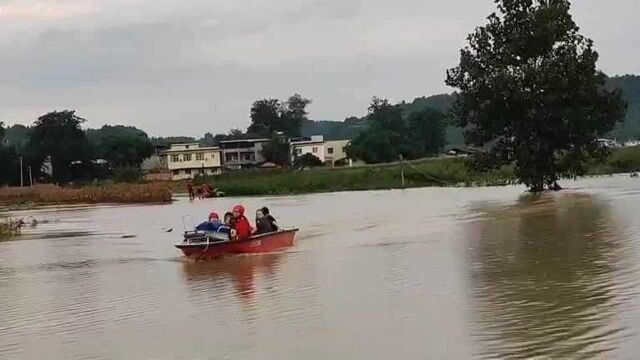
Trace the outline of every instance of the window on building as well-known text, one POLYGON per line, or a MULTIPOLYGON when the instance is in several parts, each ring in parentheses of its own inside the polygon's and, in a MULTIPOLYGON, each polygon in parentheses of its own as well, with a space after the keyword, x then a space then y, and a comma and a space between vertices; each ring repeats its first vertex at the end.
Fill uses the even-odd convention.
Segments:
POLYGON ((188 149, 189 149, 189 145, 186 145, 185 148, 188 149))
POLYGON ((199 161, 204 161, 204 153, 197 153, 196 156, 196 160, 199 161))
POLYGON ((171 155, 171 161, 175 163, 180 161, 179 159, 179 155, 171 155))
POLYGON ((245 153, 241 153, 242 157, 242 160, 247 161, 251 161, 255 160, 255 153, 253 152, 243 152, 245 153))
POLYGON ((172 174, 177 176, 178 174, 179 176, 179 170, 174 170, 173 169, 172 174))
POLYGON ((328 154, 333 154, 334 152, 334 151, 333 147, 329 147, 328 150, 328 154))
POLYGON ((190 175, 191 175, 191 169, 186 169, 185 172, 185 174, 190 175))
POLYGON ((314 154, 318 152, 318 148, 317 147, 313 147, 312 150, 312 151, 314 154))
POLYGON ((192 159, 192 154, 183 154, 183 161, 191 161, 192 159))

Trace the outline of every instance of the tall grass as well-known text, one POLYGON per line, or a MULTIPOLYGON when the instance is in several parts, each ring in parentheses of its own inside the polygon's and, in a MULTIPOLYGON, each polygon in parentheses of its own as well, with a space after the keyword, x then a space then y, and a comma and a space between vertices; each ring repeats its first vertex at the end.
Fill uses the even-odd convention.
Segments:
POLYGON ((76 188, 72 187, 61 187, 53 185, 39 185, 32 188, 22 188, 10 187, 0 188, 0 203, 11 204, 27 204, 31 203, 60 204, 83 203, 158 203, 171 201, 172 197, 170 186, 164 183, 151 183, 147 184, 113 184, 102 186, 88 186, 76 188))

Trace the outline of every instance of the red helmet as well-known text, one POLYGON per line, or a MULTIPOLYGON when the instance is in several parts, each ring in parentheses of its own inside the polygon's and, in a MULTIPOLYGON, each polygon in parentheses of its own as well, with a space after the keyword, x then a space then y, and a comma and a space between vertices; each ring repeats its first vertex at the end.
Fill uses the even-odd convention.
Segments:
POLYGON ((244 215, 245 211, 245 208, 241 205, 237 205, 233 207, 233 212, 237 212, 241 215, 244 215))
POLYGON ((214 212, 211 212, 209 215, 209 220, 210 220, 214 219, 219 220, 219 216, 218 213, 214 212))

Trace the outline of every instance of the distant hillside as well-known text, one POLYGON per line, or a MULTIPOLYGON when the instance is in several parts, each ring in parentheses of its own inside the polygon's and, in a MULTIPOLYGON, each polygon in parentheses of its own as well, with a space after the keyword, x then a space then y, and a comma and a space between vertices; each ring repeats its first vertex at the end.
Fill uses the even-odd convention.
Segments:
POLYGON ((366 127, 366 120, 353 117, 341 122, 335 121, 321 121, 307 120, 302 123, 301 131, 301 135, 307 137, 314 135, 323 135, 326 140, 337 140, 350 139, 354 137, 366 127))
MULTIPOLYGON (((328 140, 345 139, 352 139, 361 131, 366 128, 366 117, 361 118, 351 117, 341 122, 335 121, 314 121, 310 120, 303 123, 301 132, 303 136, 322 135, 328 140)), ((409 103, 403 101, 400 105, 406 115, 415 112, 423 111, 427 108, 433 108, 441 111, 447 113, 450 109, 455 99, 455 95, 445 94, 441 94, 427 97, 420 97, 415 99, 409 103)), ((448 127, 446 134, 447 145, 460 145, 463 143, 462 130, 455 127, 448 127)))
MULTIPOLYGON (((622 142, 632 139, 640 139, 640 75, 627 75, 608 78, 608 87, 622 89, 624 98, 628 101, 629 105, 625 121, 614 130, 610 136, 622 142)), ((353 117, 342 122, 330 121, 308 121, 303 124, 302 132, 303 136, 322 135, 329 139, 351 139, 361 130, 366 127, 366 118, 357 118, 353 117)), ((437 109, 445 113, 449 112, 455 100, 455 94, 440 94, 427 97, 419 97, 408 103, 403 101, 400 105, 405 114, 424 110, 429 107, 437 109)), ((451 126, 446 130, 446 138, 448 146, 455 146, 464 144, 462 128, 451 126)))

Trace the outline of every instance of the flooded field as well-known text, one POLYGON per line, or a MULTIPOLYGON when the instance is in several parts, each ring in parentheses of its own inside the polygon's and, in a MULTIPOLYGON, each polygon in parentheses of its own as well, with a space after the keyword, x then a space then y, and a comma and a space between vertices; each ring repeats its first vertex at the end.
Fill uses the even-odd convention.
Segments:
POLYGON ((459 359, 584 358, 635 359, 640 352, 640 180, 621 176, 564 183, 566 191, 533 198, 520 187, 462 189, 435 189, 324 194, 303 196, 189 201, 183 198, 170 205, 45 208, 8 214, 34 223, 19 240, 0 242, 0 359, 327 359, 350 358, 379 359, 459 359), (174 246, 184 228, 205 218, 211 209, 221 212, 240 201, 252 212, 257 206, 269 206, 282 225, 301 228, 296 246, 278 254, 237 257, 202 263, 185 262, 174 246))

